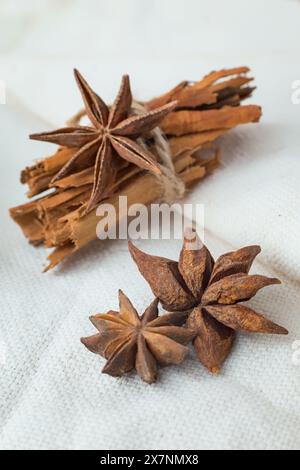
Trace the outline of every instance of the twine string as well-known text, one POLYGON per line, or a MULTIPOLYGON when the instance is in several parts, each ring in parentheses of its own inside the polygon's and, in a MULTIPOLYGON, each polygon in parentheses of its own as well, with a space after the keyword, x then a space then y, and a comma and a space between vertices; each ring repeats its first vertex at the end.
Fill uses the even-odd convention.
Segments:
MULTIPOLYGON (((171 204, 176 200, 181 199, 184 195, 186 190, 184 182, 176 175, 176 173, 172 158, 169 144, 167 139, 162 131, 158 126, 150 132, 153 139, 155 148, 160 159, 162 174, 156 176, 160 182, 162 187, 162 200, 167 203, 171 204)), ((132 106, 132 114, 143 114, 147 113, 147 108, 141 103, 134 100, 132 106)), ((140 144, 148 150, 148 146, 144 139, 140 138, 138 140, 140 144)))

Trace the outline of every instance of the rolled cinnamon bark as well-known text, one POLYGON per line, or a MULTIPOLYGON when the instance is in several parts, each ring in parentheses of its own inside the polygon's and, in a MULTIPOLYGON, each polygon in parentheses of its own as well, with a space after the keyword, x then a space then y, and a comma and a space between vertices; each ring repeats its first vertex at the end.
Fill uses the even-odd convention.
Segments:
MULTIPOLYGON (((241 102, 252 94, 253 88, 248 85, 253 80, 245 75, 249 70, 246 66, 211 73, 198 82, 182 82, 169 92, 144 104, 147 108, 152 109, 174 100, 178 101, 177 108, 168 115, 161 124, 161 129, 167 137, 174 166, 177 175, 188 187, 197 182, 218 166, 219 158, 218 153, 208 160, 203 158, 202 150, 209 148, 216 139, 229 130, 239 125, 259 121, 261 114, 261 107, 254 105, 242 106, 241 102)), ((52 178, 76 152, 77 148, 59 148, 55 154, 41 160, 33 166, 25 168, 21 174, 21 183, 28 185, 28 198, 39 195, 38 199, 10 209, 11 216, 20 227, 30 242, 35 245, 41 244, 55 249, 48 258, 49 262, 46 270, 54 267, 64 259, 97 237, 96 229, 99 219, 95 209, 84 215, 84 209, 91 194, 94 168, 90 167, 66 177, 51 184, 52 178)), ((125 161, 119 168, 116 179, 109 184, 103 197, 103 202, 112 204, 118 210, 119 195, 128 196, 128 205, 138 203, 147 205, 163 200, 164 192, 161 182, 157 177, 125 161)), ((151 152, 156 153, 155 143, 150 141, 151 152)), ((81 119, 85 113, 80 112, 76 119, 81 119)), ((118 217, 123 217, 117 210, 118 217)))

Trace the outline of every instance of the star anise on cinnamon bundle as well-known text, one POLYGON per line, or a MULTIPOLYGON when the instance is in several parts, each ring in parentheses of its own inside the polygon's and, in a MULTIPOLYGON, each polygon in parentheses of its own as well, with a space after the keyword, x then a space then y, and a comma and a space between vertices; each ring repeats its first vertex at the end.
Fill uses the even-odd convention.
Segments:
POLYGON ((78 148, 78 150, 52 179, 52 184, 69 175, 94 165, 94 181, 91 196, 85 211, 90 211, 101 199, 108 184, 115 179, 118 166, 118 157, 136 165, 155 174, 160 174, 161 170, 155 156, 137 142, 138 137, 143 136, 157 126, 176 105, 176 101, 137 115, 130 116, 132 104, 132 97, 129 79, 128 75, 123 76, 119 92, 113 104, 110 109, 104 102, 92 89, 79 72, 75 70, 75 77, 84 102, 85 110, 92 126, 84 126, 78 125, 71 127, 67 127, 47 133, 30 134, 31 139, 50 142, 69 148, 78 148))
POLYGON ((191 330, 183 327, 188 315, 184 312, 171 313, 158 317, 158 299, 154 300, 140 317, 133 305, 123 292, 119 290, 120 312, 110 311, 105 314, 98 314, 89 318, 100 333, 81 339, 82 343, 92 352, 105 357, 107 362, 102 372, 115 377, 121 376, 135 368, 139 376, 147 383, 154 383, 157 378, 157 364, 165 365, 174 364, 180 364, 185 358, 188 352, 187 345, 196 334, 191 330))
POLYGON ((203 245, 195 232, 187 231, 178 263, 162 257, 152 256, 142 252, 129 241, 129 250, 141 273, 150 285, 155 296, 159 298, 164 308, 169 311, 192 311, 187 322, 188 327, 194 330, 196 335, 193 344, 199 360, 213 373, 219 373, 222 364, 229 354, 233 345, 236 331, 271 334, 288 334, 287 330, 277 325, 239 302, 249 300, 262 288, 269 285, 281 283, 278 279, 270 278, 260 275, 249 275, 248 273, 255 258, 261 250, 259 246, 248 246, 233 252, 226 253, 215 262, 208 249, 203 245))

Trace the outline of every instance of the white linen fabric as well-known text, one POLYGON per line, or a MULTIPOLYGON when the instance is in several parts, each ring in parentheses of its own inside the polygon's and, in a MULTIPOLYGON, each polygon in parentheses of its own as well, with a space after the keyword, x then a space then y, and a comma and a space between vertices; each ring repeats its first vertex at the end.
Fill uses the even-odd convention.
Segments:
MULTIPOLYGON (((292 85, 298 76, 300 2, 276 0, 244 2, 159 0, 150 2, 135 0, 93 1, 31 0, 7 1, 0 2, 0 79, 6 82, 7 103, 0 106, 1 189, 0 300, 0 448, 7 449, 296 449, 300 446, 300 291, 299 209, 300 143, 299 137, 300 105, 292 102, 292 85), (160 380, 152 386, 143 383, 133 374, 117 380, 99 373, 105 360, 90 353, 81 344, 78 338, 95 332, 87 317, 91 314, 117 307, 117 289, 121 287, 141 311, 152 300, 152 294, 130 258, 125 242, 95 242, 55 271, 41 274, 46 250, 31 247, 8 215, 8 208, 25 201, 25 188, 19 184, 19 172, 35 158, 53 151, 53 146, 29 141, 27 134, 60 125, 82 105, 71 72, 77 66, 107 101, 114 97, 122 73, 130 72, 135 98, 147 98, 163 92, 182 79, 197 79, 212 69, 246 64, 251 65, 258 89, 251 101, 262 105, 264 113, 261 123, 237 129, 221 140, 223 166, 195 188, 184 202, 205 203, 205 242, 215 255, 250 244, 262 244, 263 251, 253 266, 253 272, 279 277, 284 285, 265 288, 249 303, 252 307, 290 330, 288 338, 241 334, 219 377, 213 377, 197 362, 192 352, 182 367, 169 367, 160 371, 160 380)), ((143 250, 177 259, 180 241, 143 241, 138 244, 143 250)))

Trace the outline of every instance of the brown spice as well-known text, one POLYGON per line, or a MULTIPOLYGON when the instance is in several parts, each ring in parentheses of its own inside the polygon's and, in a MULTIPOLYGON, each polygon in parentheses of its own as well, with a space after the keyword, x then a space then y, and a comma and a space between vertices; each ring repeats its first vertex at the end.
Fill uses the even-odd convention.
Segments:
POLYGON ((75 77, 83 99, 87 115, 93 127, 79 125, 56 130, 49 133, 31 134, 30 139, 50 142, 67 147, 76 148, 76 152, 52 179, 52 184, 61 179, 94 165, 94 178, 92 192, 86 210, 89 211, 101 200, 108 185, 115 180, 119 163, 116 155, 127 161, 136 165, 141 168, 157 174, 161 173, 160 167, 155 158, 150 152, 137 143, 137 138, 157 126, 176 105, 175 101, 140 115, 130 117, 129 113, 132 105, 132 97, 128 75, 123 76, 119 92, 110 110, 88 84, 79 72, 75 69, 75 77))
POLYGON ((135 368, 139 376, 147 383, 154 383, 157 378, 157 364, 165 365, 174 364, 180 364, 186 357, 188 349, 185 345, 189 343, 194 336, 194 332, 181 326, 186 321, 187 313, 179 312, 158 316, 158 299, 154 300, 141 317, 122 291, 119 291, 120 312, 110 311, 105 314, 100 314, 90 317, 91 322, 98 329, 99 334, 81 339, 82 343, 92 352, 105 357, 107 362, 102 372, 115 377, 119 377, 135 368))
POLYGON ((268 320, 251 309, 238 303, 251 299, 262 288, 269 285, 281 283, 278 279, 257 275, 248 275, 250 268, 256 256, 261 251, 259 246, 251 246, 243 248, 234 252, 226 253, 214 262, 209 250, 203 245, 194 231, 190 230, 186 232, 179 263, 165 258, 148 255, 138 249, 129 241, 129 250, 141 273, 149 284, 155 296, 159 298, 164 308, 172 312, 177 311, 192 311, 187 322, 188 327, 195 331, 194 348, 199 359, 212 373, 218 373, 223 362, 231 351, 235 336, 235 331, 271 334, 288 334, 287 330, 268 320))

